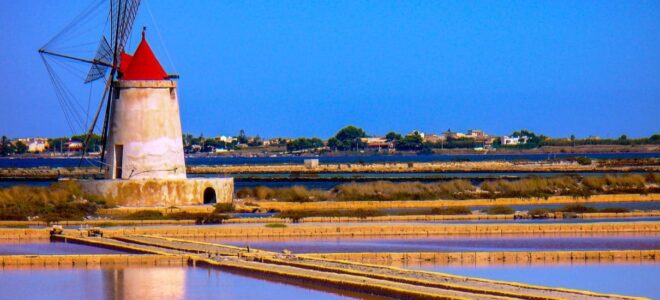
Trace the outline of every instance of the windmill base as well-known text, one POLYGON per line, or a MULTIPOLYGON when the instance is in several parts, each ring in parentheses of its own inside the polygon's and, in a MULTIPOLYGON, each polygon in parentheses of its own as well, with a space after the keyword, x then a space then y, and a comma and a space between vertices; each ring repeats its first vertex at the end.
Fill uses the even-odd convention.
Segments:
POLYGON ((106 200, 108 204, 112 205, 132 207, 162 207, 224 203, 231 203, 233 199, 234 182, 232 178, 195 178, 191 179, 142 179, 120 180, 83 180, 79 181, 83 191, 89 194, 99 196, 106 200))

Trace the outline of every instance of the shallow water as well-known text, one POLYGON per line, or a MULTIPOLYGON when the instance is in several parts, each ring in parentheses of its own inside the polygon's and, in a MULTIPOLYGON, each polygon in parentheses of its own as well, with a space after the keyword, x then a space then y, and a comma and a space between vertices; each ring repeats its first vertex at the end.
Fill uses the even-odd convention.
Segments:
POLYGON ((446 224, 570 224, 593 223, 601 223, 605 222, 610 223, 619 223, 624 222, 628 223, 633 222, 656 222, 660 221, 660 217, 627 217, 625 218, 599 218, 591 219, 587 218, 585 219, 581 218, 567 219, 518 219, 514 220, 510 219, 506 220, 479 220, 435 221, 423 222, 435 224, 439 223, 446 224))
POLYGON ((56 242, 52 242, 48 240, 36 240, 6 241, 0 240, 0 255, 32 255, 57 254, 61 255, 74 254, 126 254, 127 252, 118 250, 108 249, 73 243, 56 242))
POLYGON ((660 276, 660 264, 656 263, 632 264, 595 264, 551 265, 521 265, 455 266, 444 266, 424 264, 420 265, 415 264, 397 265, 402 267, 454 274, 459 275, 479 277, 498 280, 512 281, 530 284, 587 290, 596 292, 640 296, 655 299, 660 299, 660 286, 657 281, 660 276))
POLYGON ((428 236, 353 237, 283 238, 220 238, 208 239, 204 241, 239 246, 246 246, 273 251, 280 251, 287 249, 295 253, 367 252, 430 252, 491 251, 537 251, 546 250, 550 251, 573 250, 641 250, 660 249, 660 235, 650 234, 616 234, 594 235, 509 235, 441 236, 428 236))
MULTIPOLYGON (((318 158, 321 163, 357 163, 412 162, 452 161, 461 160, 480 161, 503 160, 526 160, 535 161, 582 156, 594 159, 648 158, 655 158, 660 157, 660 153, 582 153, 578 154, 568 153, 558 154, 486 154, 444 155, 375 155, 353 156, 333 156, 311 157, 290 156, 284 157, 186 157, 186 165, 234 165, 257 164, 302 164, 307 158, 318 158)), ((79 165, 80 158, 72 157, 70 158, 0 158, 0 167, 37 167, 41 166, 56 167, 75 167, 79 165)), ((84 166, 99 164, 90 158, 83 161, 84 166)))
POLYGON ((311 299, 320 300, 331 299, 376 298, 334 289, 309 286, 285 281, 241 275, 204 267, 114 267, 90 268, 35 269, 27 268, 0 269, 0 298, 5 299, 176 299, 311 299))

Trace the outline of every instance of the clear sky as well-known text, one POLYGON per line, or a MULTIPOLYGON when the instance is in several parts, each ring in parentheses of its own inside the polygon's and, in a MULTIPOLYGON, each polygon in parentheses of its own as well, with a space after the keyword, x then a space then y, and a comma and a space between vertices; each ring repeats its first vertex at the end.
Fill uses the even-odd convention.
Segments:
MULTIPOLYGON (((419 129, 426 132, 479 128, 494 134, 505 134, 524 128, 551 136, 592 135, 615 137, 623 133, 636 137, 660 133, 660 1, 285 1, 178 1, 144 0, 128 51, 136 48, 140 26, 148 26, 148 39, 167 71, 180 73, 179 92, 184 131, 208 136, 237 134, 242 127, 248 135, 299 137, 310 136, 329 137, 344 125, 355 124, 372 134, 419 129)), ((14 137, 71 135, 37 50, 88 5, 82 1, 27 1, 5 1, 0 12, 0 133, 14 137)))

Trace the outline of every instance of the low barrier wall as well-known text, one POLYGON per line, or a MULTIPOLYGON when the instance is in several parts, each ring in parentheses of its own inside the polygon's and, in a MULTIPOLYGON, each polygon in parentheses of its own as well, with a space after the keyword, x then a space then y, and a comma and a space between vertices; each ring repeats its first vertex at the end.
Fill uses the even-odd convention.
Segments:
POLYGON ((49 266, 88 266, 111 265, 148 265, 169 266, 174 265, 178 266, 188 264, 188 257, 184 256, 144 255, 9 255, 7 256, 0 256, 0 266, 6 267, 19 266, 32 266, 36 267, 49 266))
MULTIPOLYGON (((364 217, 366 218, 354 217, 307 217, 299 220, 300 223, 330 223, 353 222, 384 222, 393 221, 397 222, 406 221, 434 221, 487 220, 514 220, 514 214, 504 215, 498 215, 476 214, 474 215, 420 215, 390 216, 364 217)), ((74 226, 78 225, 83 226, 103 227, 120 226, 167 225, 191 225, 196 224, 196 220, 115 220, 109 219, 103 220, 65 221, 57 222, 57 224, 65 226, 74 226)), ((604 218, 654 217, 660 216, 660 211, 640 211, 620 213, 590 213, 576 214, 577 218, 593 219, 604 218)), ((224 224, 279 223, 292 223, 292 220, 287 218, 266 217, 262 218, 239 218, 224 220, 224 224)), ((40 221, 0 221, 0 228, 9 227, 49 226, 48 222, 40 221)))
POLYGON ((6 239, 15 240, 27 240, 42 239, 46 239, 50 237, 49 229, 45 228, 39 229, 29 229, 7 228, 0 228, 0 240, 6 239))
POLYGON ((455 200, 430 200, 408 201, 326 201, 299 203, 297 202, 284 202, 262 201, 255 202, 261 209, 289 210, 313 210, 346 209, 390 209, 413 208, 432 208, 454 206, 484 206, 507 205, 540 205, 563 204, 582 204, 612 202, 643 202, 660 201, 660 194, 654 193, 645 195, 633 194, 594 195, 586 198, 567 196, 556 196, 545 198, 507 198, 485 199, 455 200))
POLYGON ((270 228, 263 226, 222 226, 204 227, 182 226, 121 228, 104 230, 104 236, 115 236, 141 234, 174 237, 198 237, 202 238, 225 237, 280 237, 303 236, 367 236, 390 235, 460 235, 483 234, 518 234, 571 233, 637 233, 660 232, 660 222, 644 222, 622 223, 591 223, 569 224, 464 224, 392 224, 384 223, 362 224, 339 224, 335 225, 325 224, 304 224, 294 225, 283 228, 270 228))
POLYGON ((528 252, 524 251, 518 252, 411 252, 397 253, 387 252, 382 253, 372 252, 348 253, 317 253, 300 255, 304 257, 361 262, 430 262, 443 265, 461 264, 478 265, 501 264, 542 264, 565 263, 596 262, 660 262, 660 250, 610 250, 608 251, 538 251, 528 252))

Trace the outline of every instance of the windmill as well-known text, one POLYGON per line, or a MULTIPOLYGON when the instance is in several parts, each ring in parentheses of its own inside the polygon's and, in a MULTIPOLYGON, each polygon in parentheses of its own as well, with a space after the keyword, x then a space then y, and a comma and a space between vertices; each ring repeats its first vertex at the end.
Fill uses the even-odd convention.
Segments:
POLYGON ((108 129, 108 123, 113 92, 113 82, 118 74, 119 64, 126 44, 129 39, 141 0, 108 0, 94 2, 43 46, 38 50, 49 74, 49 78, 55 89, 55 93, 61 106, 68 124, 73 133, 78 132, 85 132, 81 160, 81 165, 87 153, 89 143, 97 127, 102 112, 104 112, 101 133, 101 167, 103 163, 108 129), (82 84, 90 85, 97 81, 104 80, 103 90, 94 113, 90 114, 92 89, 90 88, 90 99, 87 106, 87 114, 83 105, 78 101, 68 85, 68 81, 62 79, 62 74, 58 71, 58 67, 73 74, 81 71, 71 64, 83 65, 89 69, 82 78, 82 84), (99 23, 102 27, 100 41, 96 42, 81 41, 80 37, 86 37, 99 23), (83 51, 91 45, 96 45, 96 50, 93 55, 83 51))
POLYGON ((110 0, 109 9, 104 9, 101 2, 94 3, 52 40, 39 50, 70 126, 76 126, 85 131, 83 148, 86 150, 94 131, 101 131, 101 155, 100 168, 105 171, 103 179, 85 180, 75 180, 86 194, 98 196, 115 205, 136 207, 153 206, 166 207, 184 205, 208 204, 233 201, 233 178, 187 178, 182 136, 182 131, 176 75, 167 74, 148 43, 145 30, 142 31, 142 39, 132 55, 125 52, 131 31, 141 0, 110 0), (84 108, 66 85, 73 81, 62 79, 55 66, 69 72, 73 64, 86 67, 83 72, 70 72, 78 75, 80 85, 91 85, 86 114, 84 108), (87 30, 98 19, 106 20, 97 24, 101 37, 89 42, 72 42, 76 37, 89 36, 87 30), (93 98, 91 93, 94 83, 103 80, 103 89, 98 98, 93 98), (80 45, 95 48, 80 55, 80 45), (86 116, 88 121, 79 121, 86 116), (92 108, 92 99, 96 99, 92 108))

